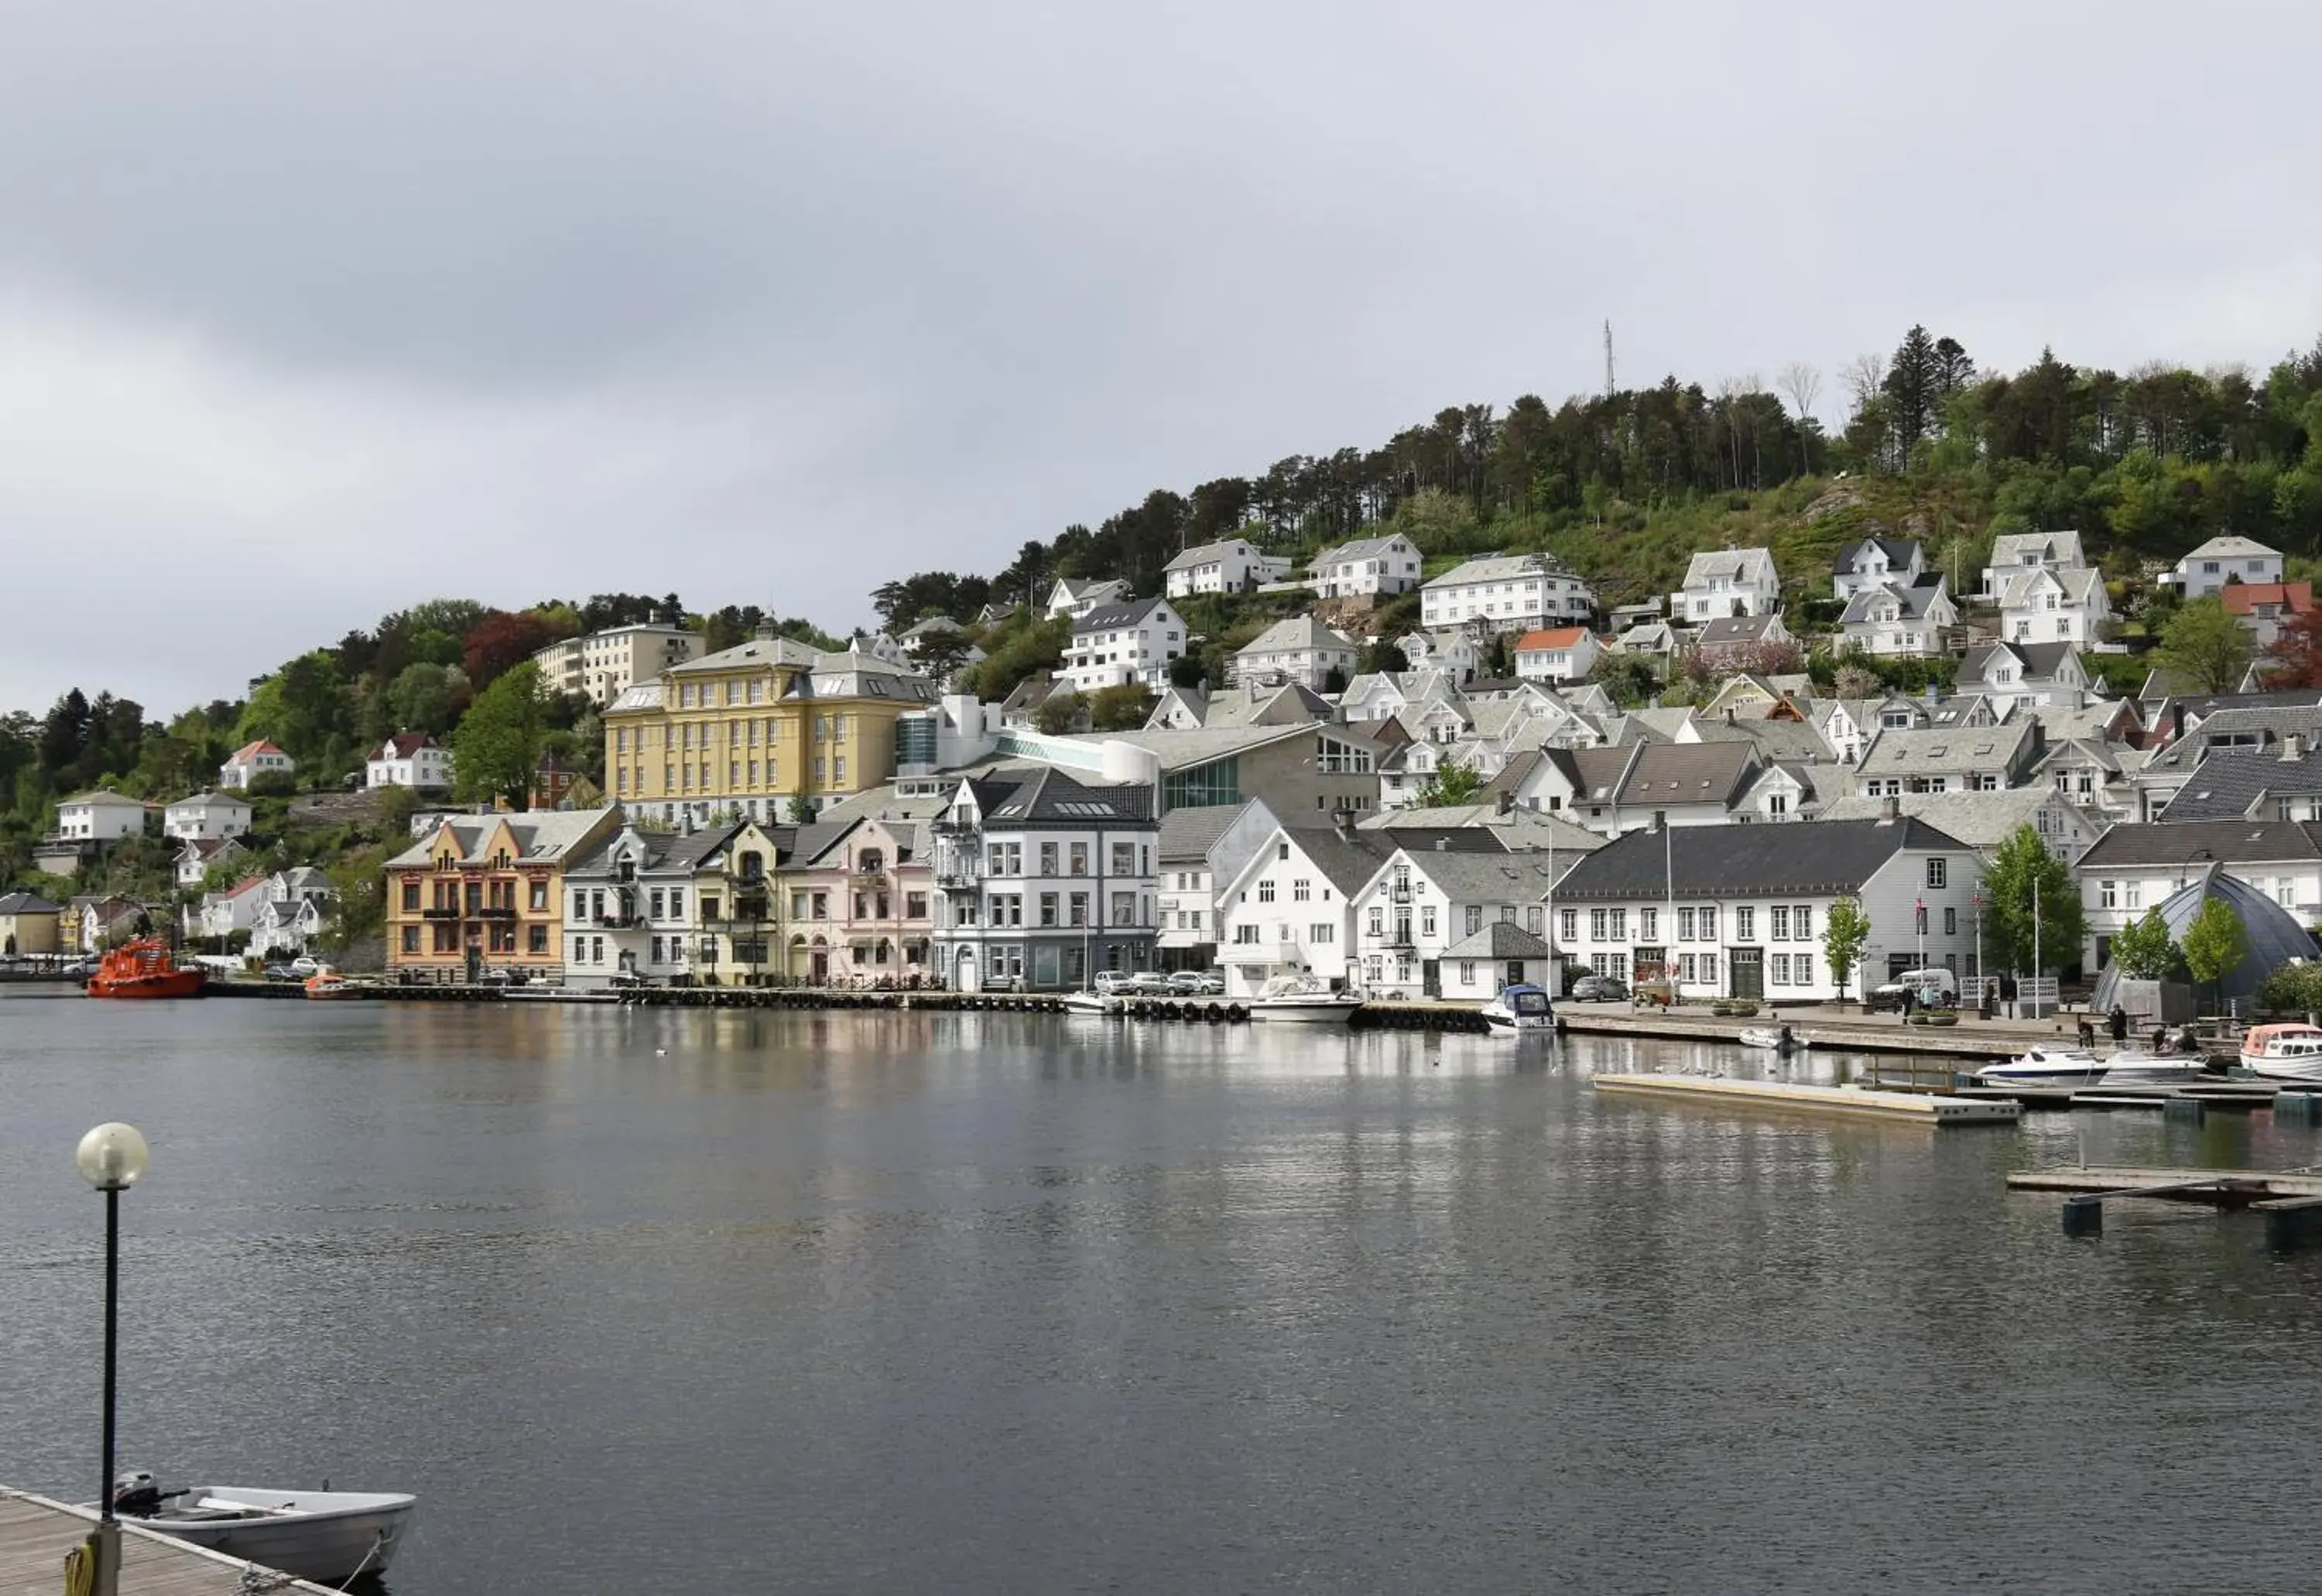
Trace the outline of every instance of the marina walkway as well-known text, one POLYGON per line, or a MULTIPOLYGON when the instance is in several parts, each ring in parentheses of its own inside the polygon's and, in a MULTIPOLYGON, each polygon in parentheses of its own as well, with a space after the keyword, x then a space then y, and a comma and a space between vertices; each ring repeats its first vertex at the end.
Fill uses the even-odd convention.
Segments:
MULTIPOLYGON (((259 1592, 325 1593, 329 1588, 261 1569, 187 1543, 124 1525, 122 1535, 123 1563, 118 1583, 119 1596, 258 1596, 259 1592)), ((85 1539, 95 1521, 95 1512, 0 1486, 0 1596, 55 1596, 65 1589, 65 1555, 85 1539)))

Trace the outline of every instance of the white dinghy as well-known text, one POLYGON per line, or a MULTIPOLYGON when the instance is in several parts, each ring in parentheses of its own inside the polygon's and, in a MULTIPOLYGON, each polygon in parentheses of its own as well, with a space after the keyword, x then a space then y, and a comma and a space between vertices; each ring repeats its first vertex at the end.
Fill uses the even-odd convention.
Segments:
POLYGON ((335 1584, 384 1571, 415 1517, 417 1498, 409 1494, 211 1486, 161 1492, 151 1474, 140 1472, 121 1476, 114 1484, 114 1511, 125 1522, 195 1544, 226 1555, 318 1582, 335 1584))

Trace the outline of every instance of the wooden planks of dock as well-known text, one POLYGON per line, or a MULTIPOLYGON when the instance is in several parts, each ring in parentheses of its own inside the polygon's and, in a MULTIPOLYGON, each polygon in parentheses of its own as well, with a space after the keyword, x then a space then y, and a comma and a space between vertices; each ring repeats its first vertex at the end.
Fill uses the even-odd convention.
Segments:
MULTIPOLYGON (((124 1524, 117 1596, 248 1596, 251 1591, 326 1594, 328 1588, 262 1569, 246 1582, 243 1573, 255 1566, 178 1540, 124 1524)), ((93 1511, 0 1486, 0 1596, 53 1596, 64 1590, 66 1554, 87 1538, 96 1520, 93 1511)))
POLYGON ((1863 1088, 1819 1086, 1800 1083, 1674 1074, 1599 1074, 1591 1077, 1593 1089, 1605 1093, 1949 1127, 2015 1124, 2023 1110, 2014 1101, 1985 1101, 1923 1094, 1889 1092, 1863 1088))

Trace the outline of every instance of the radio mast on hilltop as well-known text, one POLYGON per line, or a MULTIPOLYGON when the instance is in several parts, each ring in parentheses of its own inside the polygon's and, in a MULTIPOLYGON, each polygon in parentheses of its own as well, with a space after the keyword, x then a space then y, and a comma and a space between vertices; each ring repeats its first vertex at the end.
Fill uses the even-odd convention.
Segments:
POLYGON ((1608 318, 1604 324, 1604 334, 1605 373, 1604 393, 1609 401, 1616 392, 1613 331, 1608 318))

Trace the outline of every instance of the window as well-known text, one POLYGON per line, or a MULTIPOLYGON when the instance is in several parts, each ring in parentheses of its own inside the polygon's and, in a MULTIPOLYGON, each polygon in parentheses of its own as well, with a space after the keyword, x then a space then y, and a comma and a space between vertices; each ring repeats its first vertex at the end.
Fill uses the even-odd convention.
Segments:
POLYGON ((1577 939, 1577 910, 1568 908, 1559 911, 1560 935, 1563 940, 1568 943, 1577 939))
POLYGON ((416 925, 406 925, 401 929, 401 951, 407 954, 417 954, 420 951, 420 926, 416 925))
POLYGON ((1799 986, 1810 986, 1815 983, 1815 956, 1809 953, 1799 953, 1793 957, 1793 984, 1799 986))
POLYGON ((1382 936, 1384 933, 1384 908, 1375 906, 1368 910, 1367 935, 1375 938, 1382 936))
POLYGON ((1614 908, 1610 911, 1611 931, 1611 939, 1616 942, 1628 941, 1627 922, 1627 911, 1623 908, 1614 908))
POLYGON ((1273 903, 1275 899, 1275 882, 1269 878, 1260 880, 1257 888, 1257 896, 1259 903, 1273 903))
POLYGON ((2099 881, 2099 907, 2107 909, 2116 907, 2117 882, 2110 879, 2099 881))
POLYGON ((1933 889, 1942 889, 1947 886, 1947 860, 1942 857, 1931 857, 1926 862, 1926 886, 1933 889))
POLYGON ((1715 907, 1705 906, 1700 911, 1701 939, 1709 942, 1716 942, 1718 935, 1717 926, 1718 911, 1715 907))
POLYGON ((1292 896, 1293 901, 1304 902, 1311 900, 1311 882, 1307 878, 1294 879, 1292 896))
POLYGON ((1237 945, 1253 945, 1258 942, 1257 928, 1255 925, 1243 924, 1236 926, 1234 940, 1237 945))
POLYGON ((1757 941, 1754 927, 1754 907, 1737 907, 1734 912, 1734 937, 1737 942, 1749 943, 1757 941))
POLYGON ((1943 928, 1945 935, 1955 935, 1957 932, 1957 908, 1952 907, 1946 907, 1943 913, 1943 928))
POLYGON ((1790 912, 1788 907, 1778 905, 1769 908, 1769 939, 1775 941, 1786 941, 1789 939, 1790 930, 1790 912))
POLYGON ((1927 932, 1929 917, 1926 906, 1922 902, 1915 907, 1915 932, 1922 936, 1927 932))
POLYGON ((650 918, 658 919, 664 917, 664 891, 656 888, 650 892, 650 918))
POLYGON ((1607 911, 1602 908, 1593 908, 1590 912, 1590 940, 1601 942, 1607 940, 1607 911))
POLYGON ((1422 935, 1431 937, 1436 935, 1437 924, 1437 910, 1434 905, 1426 905, 1422 907, 1422 935))
POLYGON ((1334 930, 1332 926, 1326 922, 1312 924, 1310 927, 1310 942, 1318 944, 1328 944, 1334 943, 1334 930))
POLYGON ((1038 903, 1038 924, 1044 927, 1053 928, 1058 926, 1059 901, 1057 893, 1049 892, 1040 894, 1038 903))
POLYGON ((1769 984, 1778 987, 1789 986, 1790 955, 1785 952, 1775 952, 1769 955, 1769 984))
POLYGON ((1526 928, 1533 935, 1544 935, 1546 927, 1546 911, 1541 906, 1530 906, 1526 912, 1526 928))
MULTIPOLYGON (((1134 844, 1126 842, 1114 842, 1111 849, 1111 872, 1117 876, 1137 875, 1134 844)), ((1074 847, 1074 874, 1085 873, 1084 844, 1075 844, 1074 847)))
POLYGON ((1677 910, 1678 925, 1678 941, 1691 941, 1696 939, 1696 911, 1692 907, 1684 907, 1677 910))
POLYGON ((1792 911, 1796 938, 1801 941, 1811 941, 1814 935, 1813 924, 1813 910, 1811 905, 1795 905, 1792 911))
POLYGON ((1472 935, 1480 932, 1483 925, 1483 910, 1481 906, 1470 905, 1465 908, 1465 935, 1472 935))
POLYGON ((1059 844, 1052 840, 1038 844, 1038 873, 1044 877, 1054 877, 1058 874, 1059 844))

